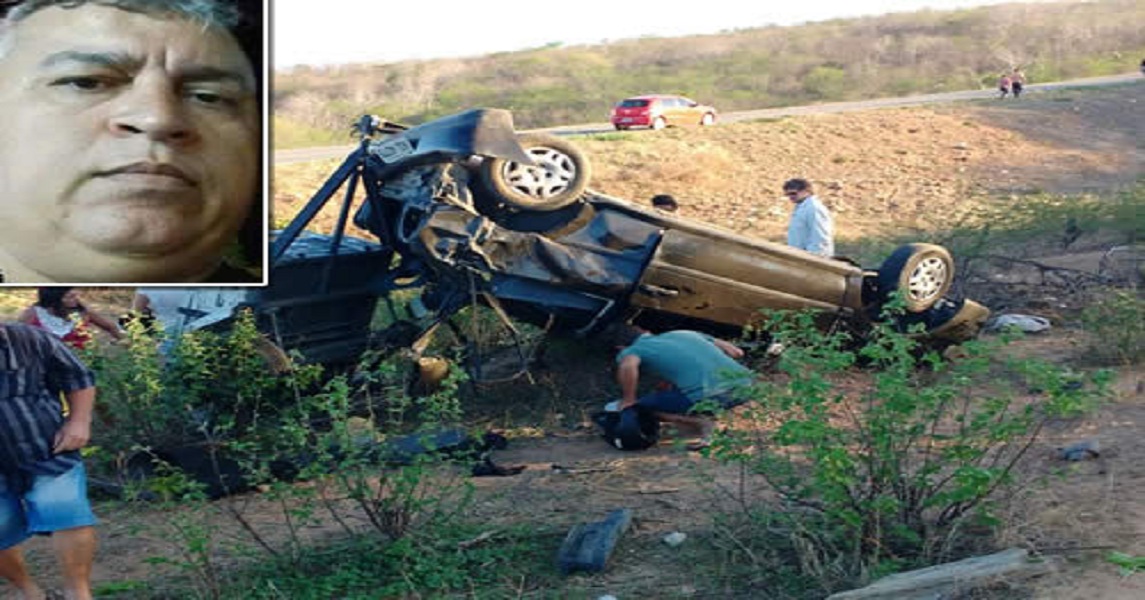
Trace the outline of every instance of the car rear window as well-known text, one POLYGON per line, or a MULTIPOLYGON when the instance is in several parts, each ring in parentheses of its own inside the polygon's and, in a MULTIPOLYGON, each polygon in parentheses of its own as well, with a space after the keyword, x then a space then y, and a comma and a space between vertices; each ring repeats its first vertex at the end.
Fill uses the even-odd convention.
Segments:
POLYGON ((625 99, 618 105, 623 108, 630 108, 645 107, 649 105, 649 101, 645 99, 625 99))

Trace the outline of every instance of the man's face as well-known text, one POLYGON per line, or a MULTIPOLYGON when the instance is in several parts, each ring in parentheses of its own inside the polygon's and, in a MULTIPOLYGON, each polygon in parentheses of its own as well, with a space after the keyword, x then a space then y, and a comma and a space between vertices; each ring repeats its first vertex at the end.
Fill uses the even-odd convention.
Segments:
POLYGON ((783 194, 794 203, 798 204, 811 195, 811 193, 807 190, 785 189, 783 194))
POLYGON ((198 281, 216 266, 224 247, 231 242, 255 199, 258 175, 259 120, 253 70, 237 42, 226 31, 206 30, 191 21, 155 16, 91 4, 72 9, 46 8, 18 23, 0 62, 0 265, 14 281, 179 281, 198 281))

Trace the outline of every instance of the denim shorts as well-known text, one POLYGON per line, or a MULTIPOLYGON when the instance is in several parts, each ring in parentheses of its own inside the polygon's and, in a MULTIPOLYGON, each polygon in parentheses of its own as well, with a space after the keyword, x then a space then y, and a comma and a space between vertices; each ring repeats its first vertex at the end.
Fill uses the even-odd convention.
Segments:
MULTIPOLYGON (((660 412, 676 414, 688 414, 692 412, 693 405, 697 404, 675 388, 650 393, 637 399, 637 403, 647 408, 660 412)), ((744 402, 735 398, 732 392, 728 391, 706 398, 705 402, 711 401, 727 410, 744 402)))
POLYGON ((0 550, 18 545, 32 535, 94 525, 97 521, 92 511, 87 495, 86 471, 81 463, 67 472, 59 475, 0 474, 0 550))

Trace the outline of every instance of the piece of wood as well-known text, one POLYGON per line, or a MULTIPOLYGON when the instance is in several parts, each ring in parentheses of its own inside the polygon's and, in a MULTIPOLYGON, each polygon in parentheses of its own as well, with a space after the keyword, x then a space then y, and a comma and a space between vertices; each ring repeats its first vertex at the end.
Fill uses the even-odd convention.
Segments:
POLYGON ((557 565, 563 575, 577 571, 602 572, 620 537, 627 531, 632 519, 632 510, 625 508, 612 511, 604 520, 598 522, 577 524, 568 533, 557 554, 557 565))
POLYGON ((1002 581, 1021 579, 1041 575, 1053 570, 1054 566, 1049 560, 1032 559, 1025 549, 1010 549, 1000 552, 887 576, 863 588, 833 594, 826 600, 933 600, 950 597, 955 593, 961 593, 1002 581))

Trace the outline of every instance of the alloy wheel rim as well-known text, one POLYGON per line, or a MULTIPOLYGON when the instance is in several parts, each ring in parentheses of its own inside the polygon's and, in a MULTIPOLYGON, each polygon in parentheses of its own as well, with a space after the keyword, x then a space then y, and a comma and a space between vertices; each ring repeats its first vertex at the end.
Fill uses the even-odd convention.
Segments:
POLYGON ((945 284, 947 277, 947 269, 946 264, 940 257, 929 257, 923 259, 910 274, 908 285, 908 289, 911 299, 919 301, 929 300, 938 294, 945 284))
POLYGON ((570 188, 577 175, 575 163, 571 157, 555 149, 544 147, 536 147, 527 150, 537 165, 526 165, 515 162, 509 162, 504 166, 503 177, 512 188, 531 198, 546 199, 558 196, 570 188))

